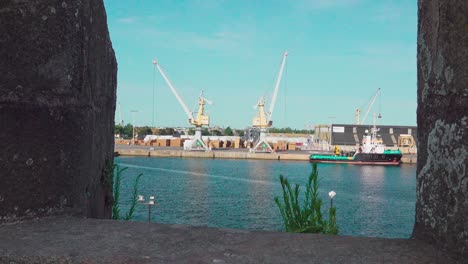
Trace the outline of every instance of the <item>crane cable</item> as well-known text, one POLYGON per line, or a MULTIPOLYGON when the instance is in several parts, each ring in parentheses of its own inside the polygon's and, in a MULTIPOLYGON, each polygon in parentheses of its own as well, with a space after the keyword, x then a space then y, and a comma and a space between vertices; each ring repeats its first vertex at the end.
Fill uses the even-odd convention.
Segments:
POLYGON ((286 112, 287 108, 287 97, 286 99, 287 93, 287 82, 288 64, 286 61, 285 66, 285 73, 284 82, 283 86, 284 86, 283 90, 284 90, 283 95, 284 107, 283 118, 283 122, 284 124, 287 116, 286 112))

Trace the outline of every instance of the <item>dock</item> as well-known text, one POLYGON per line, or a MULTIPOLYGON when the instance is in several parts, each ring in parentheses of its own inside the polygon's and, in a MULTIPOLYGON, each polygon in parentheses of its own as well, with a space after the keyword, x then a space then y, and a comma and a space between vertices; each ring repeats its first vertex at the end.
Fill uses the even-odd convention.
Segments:
MULTIPOLYGON (((222 149, 218 150, 204 151, 187 151, 180 148, 152 148, 141 146, 126 146, 124 147, 116 145, 115 152, 116 156, 128 156, 151 157, 163 157, 186 158, 196 158, 219 159, 244 159, 267 160, 294 161, 308 161, 311 153, 307 151, 292 151, 268 153, 254 153, 244 149, 243 151, 222 149)), ((403 164, 416 164, 417 158, 416 154, 404 154, 401 160, 403 164)))

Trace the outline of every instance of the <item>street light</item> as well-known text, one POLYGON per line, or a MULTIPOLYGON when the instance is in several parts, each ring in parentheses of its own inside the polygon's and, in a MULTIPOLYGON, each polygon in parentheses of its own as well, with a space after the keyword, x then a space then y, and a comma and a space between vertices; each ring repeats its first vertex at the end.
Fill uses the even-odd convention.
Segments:
POLYGON ((129 111, 132 113, 132 131, 133 129, 132 134, 132 144, 135 145, 135 128, 134 113, 136 113, 139 111, 137 110, 133 110, 129 111))
POLYGON ((151 221, 151 206, 156 206, 159 204, 155 204, 155 197, 151 195, 148 202, 145 202, 145 199, 143 195, 139 195, 137 197, 139 198, 136 200, 140 203, 148 206, 148 223, 152 222, 151 221))
POLYGON ((332 191, 331 190, 328 194, 330 198, 330 208, 333 208, 333 198, 336 194, 336 192, 332 191))
POLYGON ((335 116, 331 116, 327 118, 331 119, 330 120, 329 133, 329 148, 331 145, 332 129, 332 119, 333 119, 337 118, 335 116))

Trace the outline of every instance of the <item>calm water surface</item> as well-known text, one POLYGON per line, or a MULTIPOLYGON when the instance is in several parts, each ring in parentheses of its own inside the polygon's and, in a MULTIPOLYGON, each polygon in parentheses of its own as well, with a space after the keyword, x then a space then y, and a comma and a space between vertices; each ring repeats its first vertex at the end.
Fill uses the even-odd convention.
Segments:
MULTIPOLYGON (((274 201, 274 196, 281 196, 280 174, 284 175, 293 183, 298 183, 304 186, 311 171, 311 163, 305 162, 251 160, 239 160, 117 157, 114 162, 128 168, 123 175, 120 202, 122 211, 127 212, 133 181, 137 174, 143 173, 141 180, 139 193, 147 196, 154 194, 159 204, 152 217, 156 223, 170 223, 261 230, 283 230, 282 219, 274 201)), ((329 205, 328 191, 333 190, 337 193, 334 200, 337 210, 337 220, 341 235, 386 237, 393 238, 406 238, 410 236, 414 222, 416 174, 416 165, 403 165, 399 167, 370 166, 338 164, 319 164, 320 194, 324 201, 326 209, 329 205)), ((135 217, 136 221, 147 221, 147 209, 139 204, 135 217)))

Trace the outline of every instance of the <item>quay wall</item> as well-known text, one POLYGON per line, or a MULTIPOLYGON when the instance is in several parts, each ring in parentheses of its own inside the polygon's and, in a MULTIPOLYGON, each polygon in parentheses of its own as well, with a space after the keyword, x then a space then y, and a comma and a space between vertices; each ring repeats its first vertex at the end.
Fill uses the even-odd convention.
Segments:
MULTIPOLYGON (((234 159, 247 159, 270 160, 278 160, 301 161, 308 161, 309 159, 310 153, 254 153, 248 152, 226 151, 209 151, 205 152, 201 151, 168 150, 156 150, 134 149, 118 149, 114 152, 120 156, 132 156, 155 157, 170 157, 189 158, 234 159)), ((403 155, 402 160, 402 164, 416 164, 416 155, 403 155)))

